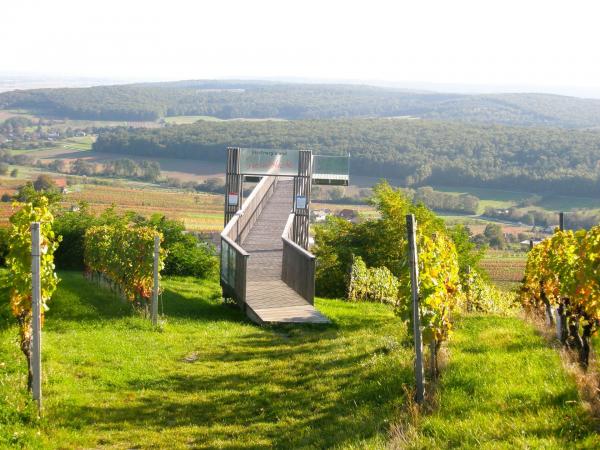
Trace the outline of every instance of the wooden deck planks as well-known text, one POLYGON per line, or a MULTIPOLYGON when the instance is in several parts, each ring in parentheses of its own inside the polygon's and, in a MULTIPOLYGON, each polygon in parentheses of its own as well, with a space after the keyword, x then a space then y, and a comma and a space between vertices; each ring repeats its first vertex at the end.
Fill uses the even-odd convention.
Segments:
POLYGON ((281 279, 283 246, 281 236, 292 206, 293 185, 291 180, 280 180, 275 191, 252 228, 241 245, 250 255, 247 268, 246 305, 248 316, 254 321, 258 323, 329 323, 329 320, 292 289, 281 279))

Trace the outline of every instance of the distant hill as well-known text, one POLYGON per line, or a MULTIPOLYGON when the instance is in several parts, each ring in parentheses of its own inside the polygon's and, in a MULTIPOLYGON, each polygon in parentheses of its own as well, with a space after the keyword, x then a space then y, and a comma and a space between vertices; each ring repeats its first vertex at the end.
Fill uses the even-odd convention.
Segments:
POLYGON ((440 120, 527 126, 551 126, 571 128, 589 128, 600 127, 600 100, 544 94, 503 94, 473 95, 410 91, 361 85, 303 84, 251 81, 217 81, 187 81, 73 88, 20 90, 0 93, 0 109, 26 109, 41 115, 72 119, 154 121, 167 116, 194 115, 214 116, 222 119, 239 118, 324 119, 334 118, 407 116, 440 120))
POLYGON ((600 194, 600 131, 536 127, 513 127, 497 125, 480 125, 422 120, 380 119, 299 120, 295 121, 202 121, 189 125, 170 126, 157 129, 136 129, 121 127, 100 134, 93 146, 93 151, 125 154, 224 161, 226 146, 313 149, 316 153, 351 154, 351 174, 400 179, 408 186, 431 185, 485 187, 551 194, 594 196, 600 194))

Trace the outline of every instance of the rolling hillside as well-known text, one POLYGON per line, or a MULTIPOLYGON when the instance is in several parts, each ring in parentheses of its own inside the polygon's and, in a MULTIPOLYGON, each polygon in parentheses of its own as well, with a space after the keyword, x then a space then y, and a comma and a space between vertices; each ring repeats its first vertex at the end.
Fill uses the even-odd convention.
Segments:
POLYGON ((420 92, 360 85, 300 84, 254 81, 181 81, 174 82, 71 88, 20 90, 0 94, 0 109, 23 109, 47 116, 74 119, 150 121, 169 116, 194 115, 212 116, 224 119, 243 118, 318 119, 354 117, 383 117, 404 116, 455 121, 531 126, 554 126, 574 128, 600 127, 600 100, 595 100, 544 94, 503 94, 473 95, 420 92))

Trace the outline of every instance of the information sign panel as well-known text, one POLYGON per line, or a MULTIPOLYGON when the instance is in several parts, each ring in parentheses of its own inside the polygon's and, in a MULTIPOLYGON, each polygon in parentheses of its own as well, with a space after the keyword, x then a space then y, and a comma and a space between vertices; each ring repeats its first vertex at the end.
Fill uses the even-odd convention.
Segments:
POLYGON ((234 192, 230 192, 228 196, 228 203, 231 207, 232 206, 238 205, 238 193, 234 192))
POLYGON ((306 207, 307 201, 306 196, 297 196, 296 199, 296 209, 305 209, 306 207))

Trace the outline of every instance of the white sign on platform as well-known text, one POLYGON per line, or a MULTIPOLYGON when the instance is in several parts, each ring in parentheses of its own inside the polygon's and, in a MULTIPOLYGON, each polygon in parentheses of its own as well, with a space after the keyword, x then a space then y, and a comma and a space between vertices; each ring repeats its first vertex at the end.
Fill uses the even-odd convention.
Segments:
POLYGON ((232 192, 230 192, 228 196, 228 205, 233 206, 238 205, 238 193, 232 192))
POLYGON ((297 196, 296 199, 296 209, 305 209, 307 205, 307 201, 306 196, 297 196))

